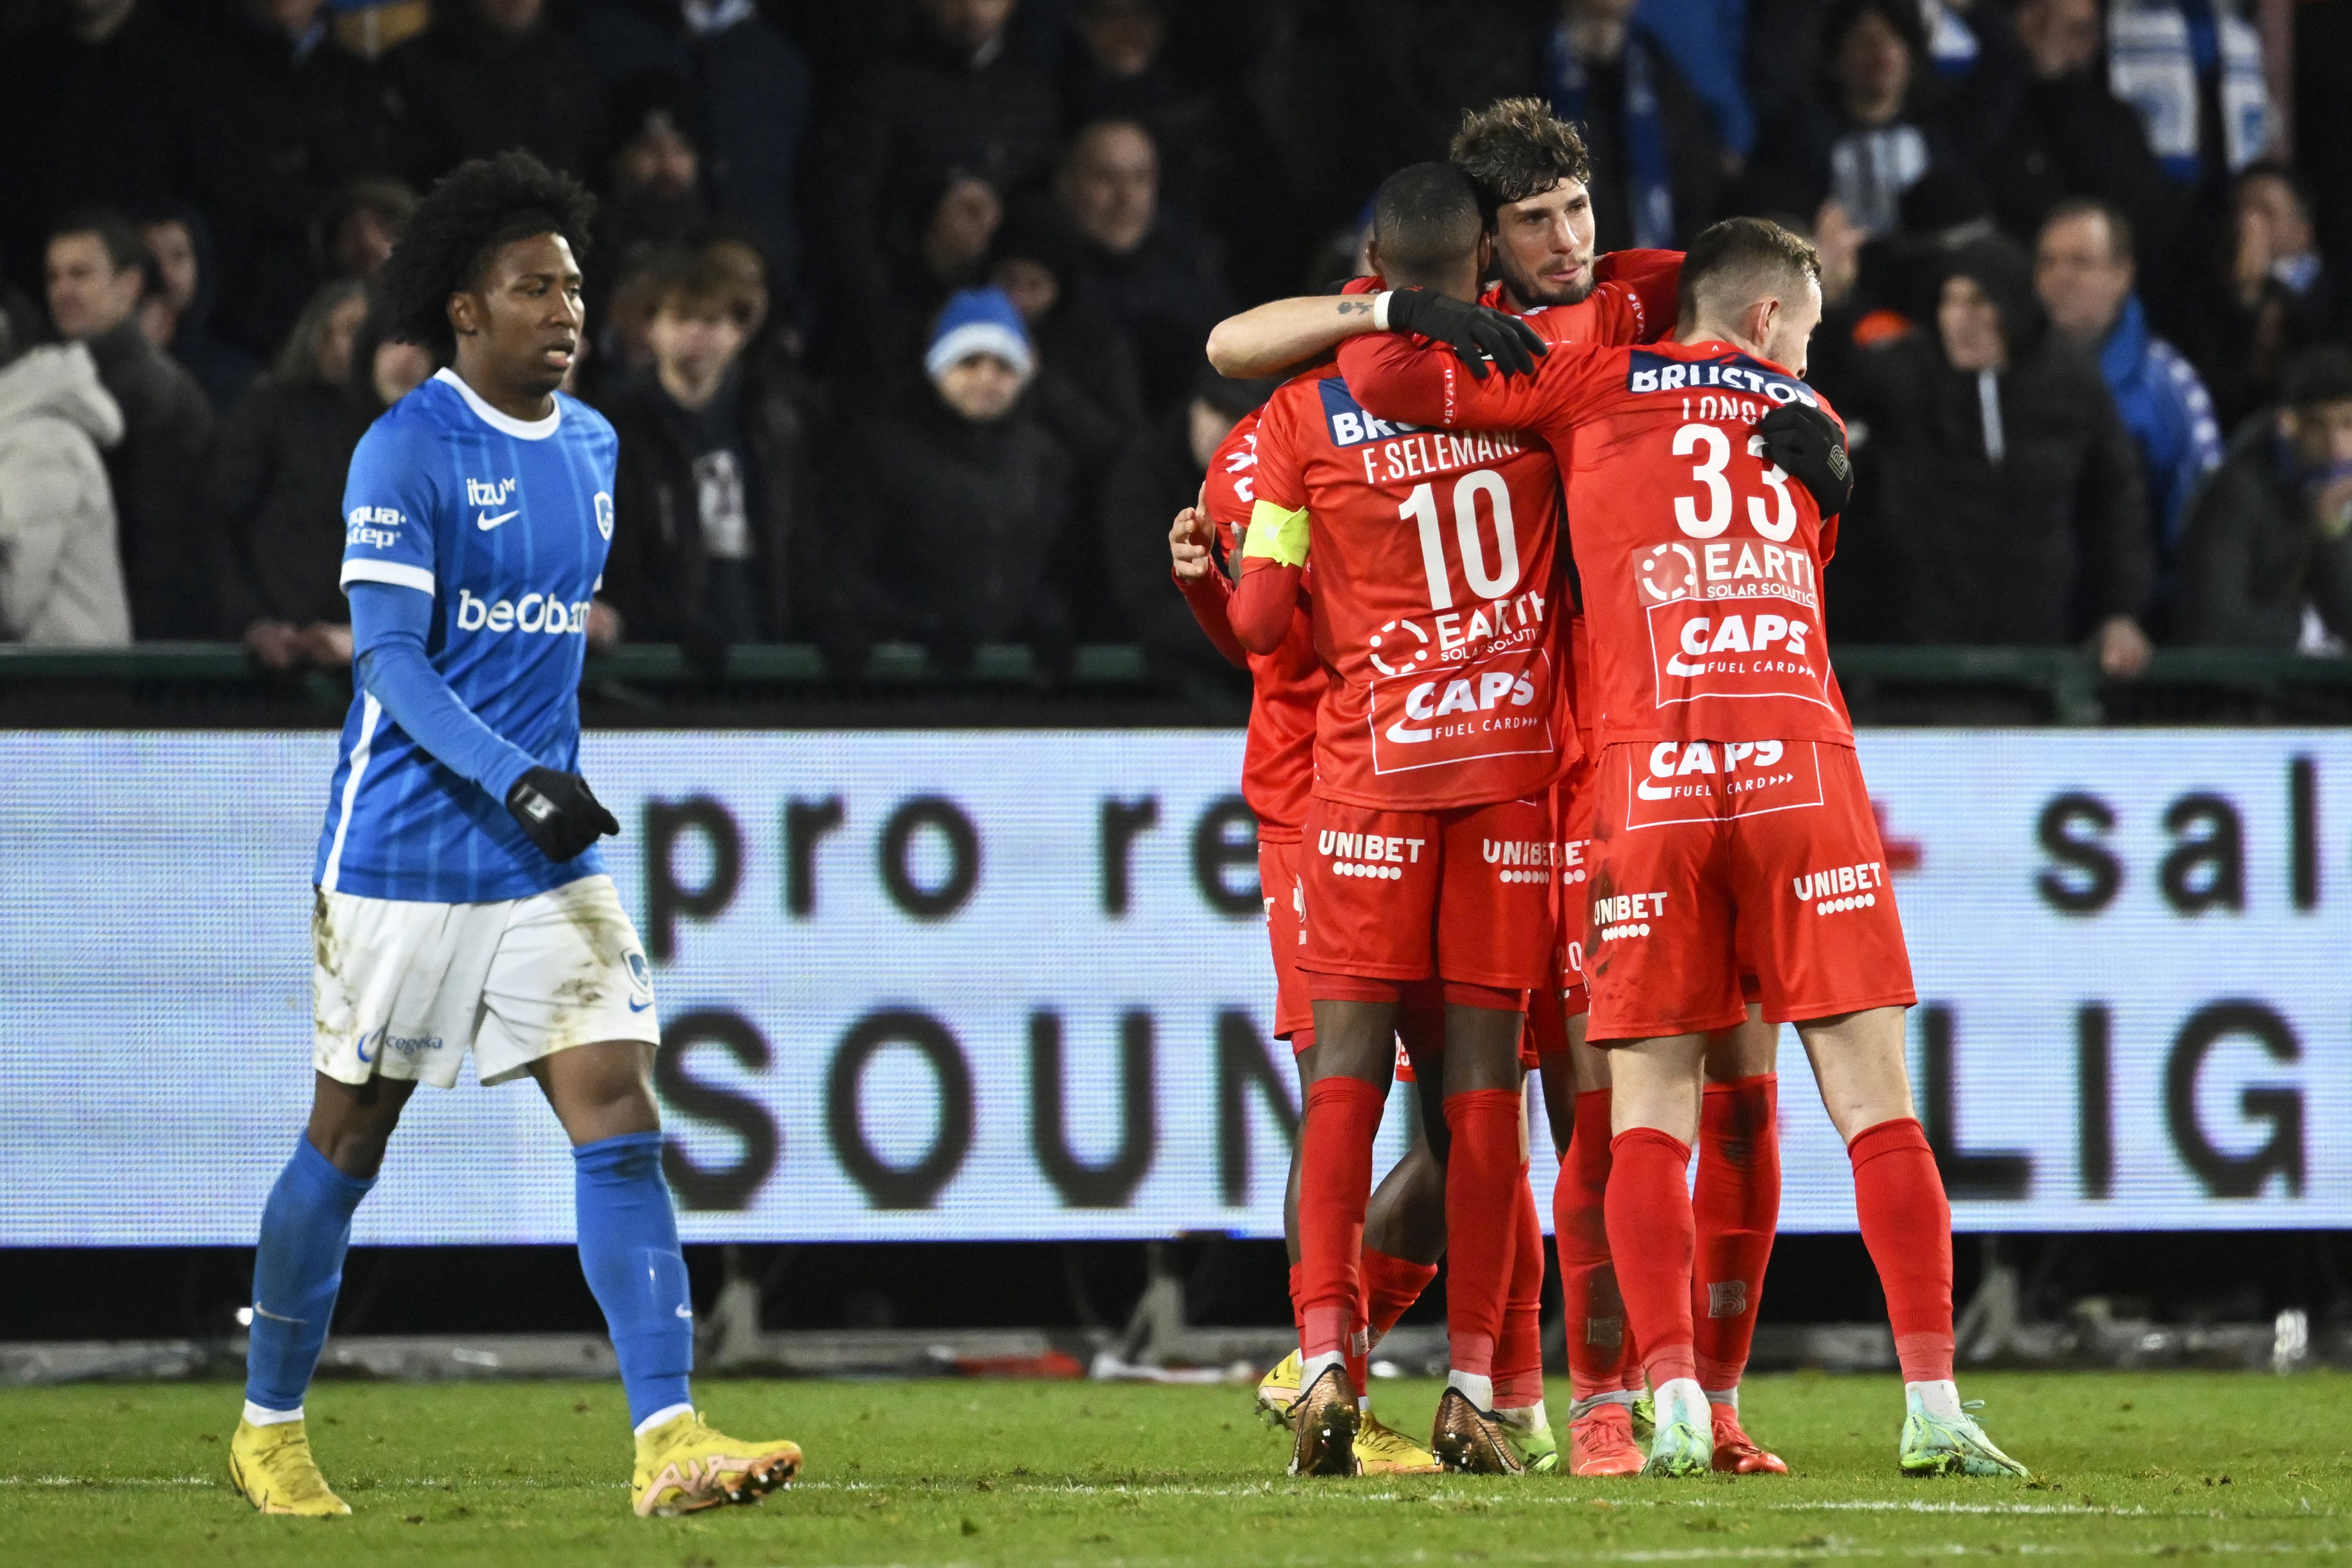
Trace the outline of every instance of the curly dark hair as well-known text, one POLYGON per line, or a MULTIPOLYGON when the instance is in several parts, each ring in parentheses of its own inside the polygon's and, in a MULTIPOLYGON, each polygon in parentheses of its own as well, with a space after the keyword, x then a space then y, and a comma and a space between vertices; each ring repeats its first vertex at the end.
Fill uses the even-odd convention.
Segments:
POLYGON ((468 161, 440 179, 416 208, 375 281, 390 337, 423 346, 446 362, 455 355, 455 334, 446 312, 448 297, 474 286, 498 248, 518 240, 554 232, 568 241, 576 257, 585 254, 596 200, 579 182, 519 150, 491 158, 468 161))
POLYGON ((1467 111, 1449 147, 1449 159, 1468 175, 1478 193, 1484 218, 1491 225, 1496 209, 1549 192, 1564 178, 1589 183, 1592 173, 1589 152, 1575 128, 1558 118, 1545 101, 1533 98, 1506 98, 1482 110, 1467 111))

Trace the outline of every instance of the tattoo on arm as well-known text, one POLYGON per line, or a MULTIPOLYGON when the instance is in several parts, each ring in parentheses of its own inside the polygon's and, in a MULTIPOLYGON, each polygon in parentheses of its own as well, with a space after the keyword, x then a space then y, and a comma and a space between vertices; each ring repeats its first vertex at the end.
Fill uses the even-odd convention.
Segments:
POLYGON ((1374 308, 1373 301, 1369 298, 1359 297, 1341 300, 1338 306, 1338 312, 1342 315, 1369 312, 1374 308))

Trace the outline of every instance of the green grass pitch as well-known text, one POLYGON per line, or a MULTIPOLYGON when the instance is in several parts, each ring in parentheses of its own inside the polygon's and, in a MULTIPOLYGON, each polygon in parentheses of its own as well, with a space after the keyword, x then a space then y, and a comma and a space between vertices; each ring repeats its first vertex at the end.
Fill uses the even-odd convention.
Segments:
MULTIPOLYGON (((759 1506, 646 1522, 628 1512, 628 1447, 618 1388, 606 1385, 321 1385, 310 1402, 314 1448, 356 1515, 327 1522, 258 1518, 221 1480, 238 1393, 228 1385, 112 1385, 0 1392, 0 1563, 248 1563, 323 1568, 341 1563, 730 1565, 937 1563, 1281 1564, 1933 1562, 1994 1555, 2123 1561, 2200 1553, 2282 1562, 2352 1552, 2352 1378, 2321 1372, 2292 1378, 2189 1373, 1975 1375, 1964 1380, 1997 1439, 2037 1471, 2033 1482, 1904 1481, 1893 1473, 1900 1386, 1886 1377, 1774 1376, 1751 1379, 1744 1403, 1751 1431, 1790 1460, 1792 1477, 1687 1481, 1428 1479, 1297 1482, 1283 1477, 1284 1439, 1252 1417, 1247 1389, 1066 1384, 706 1382, 701 1402, 725 1429, 796 1437, 810 1456, 802 1485, 759 1506)), ((1398 1382, 1379 1386, 1382 1412, 1405 1430, 1426 1427, 1437 1385, 1398 1382)))

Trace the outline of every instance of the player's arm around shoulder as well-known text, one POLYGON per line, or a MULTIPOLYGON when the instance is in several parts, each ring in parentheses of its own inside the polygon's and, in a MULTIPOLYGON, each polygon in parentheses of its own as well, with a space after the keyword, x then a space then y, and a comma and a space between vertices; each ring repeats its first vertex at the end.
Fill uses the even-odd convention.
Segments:
POLYGON ((1654 341, 1675 329, 1680 308, 1679 280, 1685 253, 1671 250, 1629 249, 1607 253, 1595 263, 1596 299, 1602 306, 1603 328, 1599 340, 1612 343, 1639 343, 1654 341))
POLYGON ((1328 355, 1348 338, 1376 330, 1373 302, 1379 280, 1369 277, 1352 278, 1339 294, 1289 298, 1267 302, 1222 320, 1211 331, 1206 349, 1209 363, 1223 376, 1238 379, 1265 378, 1328 355))
POLYGON ((1608 344, 1586 343, 1550 344, 1530 374, 1475 376, 1452 349, 1395 331, 1349 340, 1339 351, 1339 367, 1350 393, 1364 409, 1381 419, 1419 425, 1474 429, 1538 429, 1562 423, 1575 413, 1581 380, 1608 344))

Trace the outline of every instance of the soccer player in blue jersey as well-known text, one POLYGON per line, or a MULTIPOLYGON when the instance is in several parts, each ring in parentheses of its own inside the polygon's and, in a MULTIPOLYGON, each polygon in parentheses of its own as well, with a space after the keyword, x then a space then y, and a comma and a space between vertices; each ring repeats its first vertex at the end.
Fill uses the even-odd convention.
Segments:
POLYGON ((791 1480, 802 1458, 794 1443, 733 1440, 706 1426, 689 1401, 693 1317, 649 1078, 658 1030, 646 957, 593 845, 620 828, 578 772, 578 701, 587 614, 612 536, 615 435, 602 415, 558 392, 583 333, 580 267, 593 202, 577 183, 519 152, 467 163, 439 183, 415 213, 380 283, 397 336, 430 349, 447 366, 383 415, 362 441, 348 473, 343 582, 351 606, 358 692, 345 726, 315 864, 314 1105, 263 1211, 256 1265, 246 1405, 229 1451, 232 1481, 264 1513, 349 1514, 316 1467, 303 1422, 305 1395, 329 1328, 354 1210, 373 1183, 399 1114, 419 1081, 451 1087, 469 1050, 485 1085, 531 1076, 573 1145, 578 1244, 584 1274, 607 1320, 636 1434, 633 1503, 642 1516, 751 1500, 791 1480))

